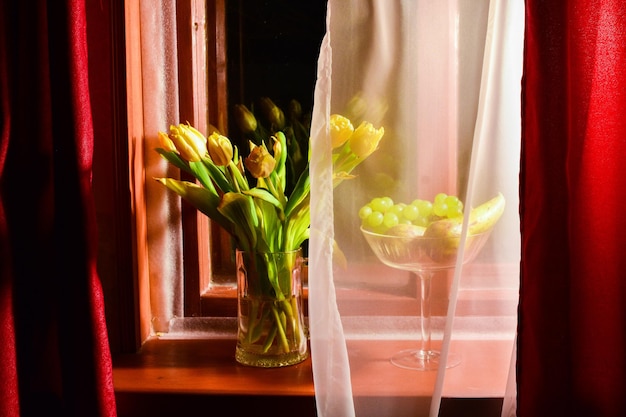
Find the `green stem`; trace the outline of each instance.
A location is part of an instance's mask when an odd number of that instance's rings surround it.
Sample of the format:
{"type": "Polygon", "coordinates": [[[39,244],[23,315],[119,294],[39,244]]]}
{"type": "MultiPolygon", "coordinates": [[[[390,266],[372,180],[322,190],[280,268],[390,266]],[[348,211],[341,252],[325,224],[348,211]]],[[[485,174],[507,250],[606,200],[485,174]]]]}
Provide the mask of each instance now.
{"type": "Polygon", "coordinates": [[[274,317],[279,336],[284,352],[289,352],[289,346],[286,335],[283,323],[278,311],[276,307],[272,305],[272,313],[274,317]]]}
{"type": "MultiPolygon", "coordinates": [[[[298,345],[299,346],[301,342],[301,332],[299,324],[299,317],[296,315],[291,314],[291,317],[292,325],[297,346],[298,345]]],[[[292,312],[296,312],[296,314],[298,313],[297,302],[296,296],[291,299],[291,304],[290,306],[292,310],[292,312]]]]}
{"type": "Polygon", "coordinates": [[[277,327],[275,326],[274,325],[268,334],[263,346],[263,350],[261,350],[265,353],[269,350],[273,343],[274,342],[277,331],[277,327]]]}
{"type": "Polygon", "coordinates": [[[253,334],[257,323],[256,318],[258,311],[258,306],[257,302],[252,302],[248,317],[247,344],[253,344],[253,334]]]}
{"type": "Polygon", "coordinates": [[[253,306],[254,315],[251,315],[249,321],[248,326],[248,341],[251,345],[261,338],[263,330],[263,324],[268,318],[270,313],[268,310],[264,309],[260,318],[261,319],[256,320],[256,316],[258,313],[258,306],[256,300],[253,306]]]}

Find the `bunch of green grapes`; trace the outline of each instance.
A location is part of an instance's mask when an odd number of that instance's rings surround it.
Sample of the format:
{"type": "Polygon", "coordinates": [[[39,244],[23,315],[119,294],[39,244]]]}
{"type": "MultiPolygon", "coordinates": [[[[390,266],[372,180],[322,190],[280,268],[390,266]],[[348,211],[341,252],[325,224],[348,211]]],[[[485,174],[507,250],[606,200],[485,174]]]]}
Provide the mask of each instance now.
{"type": "Polygon", "coordinates": [[[463,215],[463,204],[457,196],[449,195],[444,193],[440,193],[435,196],[433,201],[418,199],[413,200],[410,204],[402,203],[395,203],[392,198],[387,196],[374,198],[369,202],[361,207],[358,213],[362,227],[368,230],[383,234],[389,229],[399,224],[407,224],[419,226],[424,228],[434,221],[446,218],[453,218],[463,215]]]}

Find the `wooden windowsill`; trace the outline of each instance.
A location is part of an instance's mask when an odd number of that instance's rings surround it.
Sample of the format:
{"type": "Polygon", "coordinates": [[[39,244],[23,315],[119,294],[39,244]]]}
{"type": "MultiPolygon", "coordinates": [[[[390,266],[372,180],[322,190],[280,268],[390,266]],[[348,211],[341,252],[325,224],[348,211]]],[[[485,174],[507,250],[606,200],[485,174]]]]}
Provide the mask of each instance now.
{"type": "MultiPolygon", "coordinates": [[[[261,410],[272,410],[257,415],[316,417],[315,395],[311,358],[298,365],[275,369],[250,368],[235,362],[236,292],[234,287],[225,287],[201,295],[209,314],[220,310],[222,314],[173,320],[169,334],[157,335],[146,341],[139,353],[114,356],[114,380],[119,416],[197,415],[224,408],[232,415],[252,414],[261,410]],[[231,317],[224,317],[224,311],[229,312],[231,317]]],[[[382,404],[394,404],[394,416],[427,415],[435,384],[436,372],[422,372],[400,369],[390,364],[389,359],[394,352],[415,347],[418,343],[414,330],[419,310],[419,303],[415,292],[416,284],[409,279],[399,290],[385,288],[357,289],[338,288],[343,325],[348,347],[352,381],[352,389],[357,416],[368,415],[368,411],[382,404]],[[370,334],[363,322],[377,319],[375,334],[370,334]]],[[[517,293],[515,289],[489,284],[490,276],[501,276],[480,265],[480,273],[469,274],[466,280],[479,280],[484,288],[475,285],[461,290],[458,294],[454,334],[459,337],[451,342],[450,350],[461,355],[462,364],[446,371],[440,416],[499,417],[511,359],[517,293]]],[[[447,283],[442,279],[440,288],[433,292],[434,348],[437,348],[446,309],[447,283]]],[[[382,276],[389,282],[389,274],[383,275],[373,272],[373,277],[382,276]]]]}
{"type": "MultiPolygon", "coordinates": [[[[169,336],[165,338],[154,337],[146,342],[139,353],[114,356],[114,382],[119,416],[197,415],[224,407],[232,415],[242,415],[263,409],[273,411],[257,415],[312,417],[316,415],[311,358],[297,365],[275,369],[252,368],[237,364],[234,359],[235,341],[233,337],[198,338],[180,339],[169,336]],[[294,406],[299,411],[294,414],[294,406]]],[[[357,412],[387,401],[400,404],[412,413],[416,410],[427,413],[437,372],[419,372],[400,369],[391,365],[387,359],[397,350],[414,347],[414,342],[387,340],[348,340],[353,381],[353,390],[357,412]]],[[[461,340],[452,343],[451,349],[463,354],[463,364],[447,371],[444,397],[441,416],[454,416],[461,407],[464,416],[499,416],[503,395],[496,390],[484,387],[501,386],[510,361],[511,341],[483,340],[461,340]]]]}
{"type": "Polygon", "coordinates": [[[293,366],[275,369],[252,368],[237,364],[234,357],[235,339],[164,339],[154,338],[145,342],[139,354],[120,355],[114,358],[114,382],[119,416],[165,416],[176,415],[185,416],[207,414],[224,406],[229,415],[239,415],[279,403],[275,416],[292,416],[291,405],[301,408],[303,417],[315,415],[314,391],[310,359],[293,366]]]}

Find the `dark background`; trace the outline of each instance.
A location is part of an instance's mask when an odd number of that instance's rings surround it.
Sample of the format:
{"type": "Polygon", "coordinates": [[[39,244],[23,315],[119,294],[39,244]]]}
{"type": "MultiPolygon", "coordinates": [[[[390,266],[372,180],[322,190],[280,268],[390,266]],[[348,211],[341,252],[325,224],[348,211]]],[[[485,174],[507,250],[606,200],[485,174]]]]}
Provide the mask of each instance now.
{"type": "Polygon", "coordinates": [[[226,0],[226,7],[228,82],[228,104],[230,112],[235,104],[245,104],[251,111],[261,97],[269,97],[280,107],[285,110],[290,100],[295,99],[299,101],[305,113],[311,111],[315,84],[319,51],[326,28],[326,0],[310,0],[299,2],[288,0],[268,0],[260,1],[238,0],[226,0]]]}

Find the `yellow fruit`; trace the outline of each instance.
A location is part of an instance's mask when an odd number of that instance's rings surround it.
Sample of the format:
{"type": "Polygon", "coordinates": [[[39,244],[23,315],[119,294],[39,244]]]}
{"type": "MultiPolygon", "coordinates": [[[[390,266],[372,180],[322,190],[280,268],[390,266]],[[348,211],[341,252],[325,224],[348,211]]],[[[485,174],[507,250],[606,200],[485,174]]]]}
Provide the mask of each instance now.
{"type": "Polygon", "coordinates": [[[462,217],[457,218],[437,220],[429,224],[424,233],[425,237],[437,238],[450,237],[456,237],[460,236],[462,228],[462,217]]]}
{"type": "Polygon", "coordinates": [[[500,218],[504,212],[505,204],[504,196],[499,192],[497,196],[473,209],[470,214],[469,225],[469,234],[476,234],[485,232],[491,229],[500,218]]]}
{"type": "MultiPolygon", "coordinates": [[[[497,196],[483,203],[470,211],[469,228],[469,234],[473,235],[485,232],[492,228],[502,215],[505,207],[505,200],[503,194],[499,193],[497,196]]],[[[435,221],[430,224],[425,231],[424,236],[431,237],[457,237],[461,235],[462,228],[463,216],[435,221]]]]}

